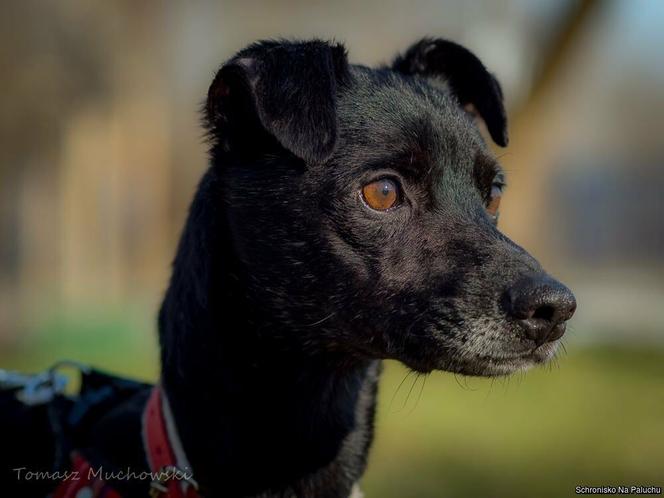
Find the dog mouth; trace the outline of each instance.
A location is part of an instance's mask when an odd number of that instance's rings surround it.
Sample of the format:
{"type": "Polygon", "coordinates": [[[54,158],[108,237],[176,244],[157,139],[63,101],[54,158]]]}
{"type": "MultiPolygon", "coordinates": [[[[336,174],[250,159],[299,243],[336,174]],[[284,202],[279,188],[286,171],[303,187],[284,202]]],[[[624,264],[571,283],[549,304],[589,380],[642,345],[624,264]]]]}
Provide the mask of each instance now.
{"type": "Polygon", "coordinates": [[[413,370],[424,373],[429,373],[433,370],[443,371],[471,376],[488,377],[506,376],[518,372],[524,371],[547,362],[555,356],[560,346],[559,340],[523,348],[516,344],[504,343],[500,341],[485,343],[478,347],[463,345],[450,346],[449,344],[441,349],[441,344],[434,341],[429,350],[422,343],[420,337],[416,347],[407,354],[397,354],[390,357],[401,361],[413,370]],[[425,355],[421,355],[422,349],[430,351],[425,355]]]}
{"type": "Polygon", "coordinates": [[[495,376],[506,376],[521,371],[525,371],[535,366],[546,363],[556,355],[559,347],[559,341],[555,341],[540,345],[526,352],[518,354],[501,354],[481,355],[469,362],[467,371],[461,373],[472,375],[492,377],[495,376]]]}

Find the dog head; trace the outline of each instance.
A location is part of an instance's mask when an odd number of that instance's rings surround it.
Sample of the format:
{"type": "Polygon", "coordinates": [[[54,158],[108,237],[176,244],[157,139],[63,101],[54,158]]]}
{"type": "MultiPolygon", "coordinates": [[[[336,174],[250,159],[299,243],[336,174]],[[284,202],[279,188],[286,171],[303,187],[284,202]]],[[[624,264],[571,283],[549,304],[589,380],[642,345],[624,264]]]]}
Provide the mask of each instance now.
{"type": "Polygon", "coordinates": [[[497,226],[499,204],[506,178],[479,131],[476,117],[485,123],[491,137],[499,146],[507,143],[506,120],[500,85],[471,52],[447,40],[423,40],[398,57],[392,66],[375,69],[349,64],[343,46],[324,42],[259,42],[240,52],[220,69],[210,87],[204,113],[211,138],[212,167],[221,180],[224,212],[235,257],[243,269],[239,278],[262,334],[309,351],[332,351],[361,357],[398,359],[413,369],[425,372],[438,369],[474,375],[501,375],[548,360],[553,354],[577,303],[568,289],[547,275],[533,257],[501,233],[497,226]]]}

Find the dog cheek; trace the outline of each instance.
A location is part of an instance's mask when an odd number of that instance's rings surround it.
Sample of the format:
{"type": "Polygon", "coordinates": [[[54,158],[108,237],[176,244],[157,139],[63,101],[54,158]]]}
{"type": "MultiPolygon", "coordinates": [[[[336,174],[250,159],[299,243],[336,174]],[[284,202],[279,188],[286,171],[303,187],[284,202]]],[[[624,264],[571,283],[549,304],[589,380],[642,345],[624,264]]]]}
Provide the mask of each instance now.
{"type": "MultiPolygon", "coordinates": [[[[326,270],[331,272],[327,276],[340,276],[348,281],[356,284],[365,285],[369,282],[369,278],[371,273],[370,266],[367,255],[347,240],[343,238],[336,232],[328,229],[324,233],[321,239],[325,241],[325,245],[322,249],[322,253],[328,255],[331,262],[326,270]]],[[[321,259],[329,259],[325,257],[321,259]]]]}

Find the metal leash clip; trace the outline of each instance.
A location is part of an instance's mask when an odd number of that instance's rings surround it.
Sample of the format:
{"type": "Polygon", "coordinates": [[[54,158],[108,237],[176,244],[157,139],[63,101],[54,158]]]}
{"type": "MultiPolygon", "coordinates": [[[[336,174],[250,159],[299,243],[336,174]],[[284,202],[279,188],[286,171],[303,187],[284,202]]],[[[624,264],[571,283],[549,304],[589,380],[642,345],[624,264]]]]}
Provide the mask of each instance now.
{"type": "Polygon", "coordinates": [[[0,369],[0,389],[19,389],[16,393],[16,398],[23,403],[30,406],[34,406],[50,402],[56,395],[64,393],[70,378],[58,371],[64,367],[72,367],[81,372],[89,371],[89,367],[79,363],[65,360],[57,363],[48,370],[34,374],[24,374],[19,372],[0,369]]]}

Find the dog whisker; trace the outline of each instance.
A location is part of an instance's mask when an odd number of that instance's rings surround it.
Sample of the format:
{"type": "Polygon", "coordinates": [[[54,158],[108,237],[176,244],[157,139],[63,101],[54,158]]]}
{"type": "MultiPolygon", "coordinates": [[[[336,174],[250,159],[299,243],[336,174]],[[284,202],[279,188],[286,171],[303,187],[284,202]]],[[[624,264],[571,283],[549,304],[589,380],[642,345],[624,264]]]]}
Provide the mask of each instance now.
{"type": "Polygon", "coordinates": [[[330,314],[321,319],[317,321],[306,325],[308,327],[313,327],[321,324],[329,319],[336,314],[334,313],[336,312],[331,312],[330,314]]]}
{"type": "Polygon", "coordinates": [[[417,407],[418,406],[421,399],[428,375],[424,374],[418,374],[417,380],[418,379],[422,378],[422,381],[418,395],[414,405],[408,413],[409,415],[414,412],[414,411],[417,407]]]}
{"type": "Polygon", "coordinates": [[[415,377],[408,392],[405,400],[403,405],[400,410],[404,410],[407,405],[413,390],[421,374],[414,372],[415,373],[415,377]]]}
{"type": "Polygon", "coordinates": [[[393,394],[389,404],[388,405],[388,411],[390,411],[397,395],[407,378],[411,375],[415,373],[414,371],[408,371],[399,384],[393,394]]]}

